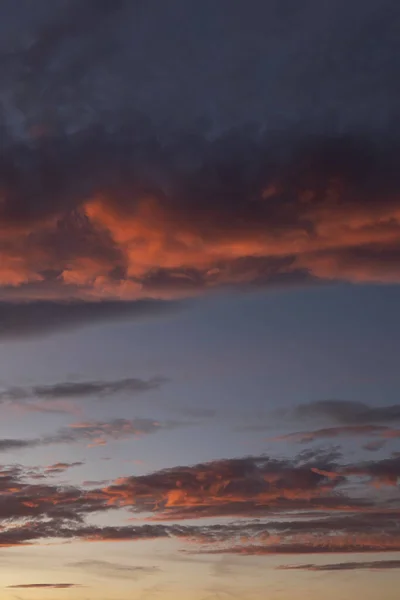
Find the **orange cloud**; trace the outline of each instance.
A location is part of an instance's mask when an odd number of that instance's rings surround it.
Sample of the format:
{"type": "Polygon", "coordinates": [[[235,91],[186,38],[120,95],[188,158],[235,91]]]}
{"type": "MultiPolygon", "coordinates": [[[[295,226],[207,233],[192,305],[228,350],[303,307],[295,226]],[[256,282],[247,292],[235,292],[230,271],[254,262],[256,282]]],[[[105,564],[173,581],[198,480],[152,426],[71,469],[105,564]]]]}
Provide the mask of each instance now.
{"type": "Polygon", "coordinates": [[[277,166],[273,148],[266,141],[254,142],[254,153],[248,153],[248,139],[238,140],[238,157],[232,163],[229,135],[216,141],[219,152],[215,153],[213,143],[201,139],[191,141],[201,149],[198,165],[188,170],[175,163],[175,147],[125,145],[127,140],[109,139],[103,131],[96,137],[82,135],[67,146],[80,169],[71,170],[62,151],[51,158],[51,165],[64,175],[56,183],[49,175],[46,163],[49,159],[39,139],[35,151],[43,160],[40,183],[40,202],[35,202],[28,180],[14,178],[3,188],[0,215],[3,224],[0,231],[0,285],[15,290],[22,286],[27,295],[35,293],[35,297],[110,298],[127,299],[188,296],[226,285],[242,286],[325,280],[400,282],[400,183],[393,155],[369,146],[365,141],[318,140],[313,149],[306,143],[284,164],[277,166]]]}
{"type": "Polygon", "coordinates": [[[400,535],[372,535],[360,533],[352,535],[347,534],[343,535],[333,533],[320,537],[312,534],[295,536],[288,536],[288,538],[274,537],[261,543],[251,544],[241,544],[230,546],[226,545],[215,548],[211,547],[202,552],[214,554],[236,554],[250,556],[258,556],[280,554],[298,555],[303,554],[331,554],[362,553],[400,552],[400,535]]]}

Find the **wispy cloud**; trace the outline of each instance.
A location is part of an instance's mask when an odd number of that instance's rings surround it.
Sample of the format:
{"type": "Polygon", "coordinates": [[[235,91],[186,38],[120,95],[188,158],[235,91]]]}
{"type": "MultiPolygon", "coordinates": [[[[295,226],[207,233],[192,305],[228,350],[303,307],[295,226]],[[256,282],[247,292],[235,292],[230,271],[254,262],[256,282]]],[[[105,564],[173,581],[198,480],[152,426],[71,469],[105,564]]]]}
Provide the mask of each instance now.
{"type": "Polygon", "coordinates": [[[65,589],[78,588],[83,586],[81,584],[71,583],[33,583],[31,584],[18,584],[7,586],[10,589],[65,589]]]}
{"type": "MultiPolygon", "coordinates": [[[[377,436],[386,439],[400,438],[400,429],[393,429],[387,426],[379,425],[362,424],[360,425],[354,425],[342,426],[318,429],[313,431],[308,431],[296,432],[275,437],[270,439],[270,441],[294,441],[300,443],[306,443],[328,438],[349,437],[362,436],[360,437],[377,436]]],[[[380,444],[383,444],[381,439],[380,444]]]]}
{"type": "Polygon", "coordinates": [[[400,569],[400,560],[379,560],[375,561],[342,562],[323,564],[312,564],[314,563],[295,565],[288,565],[280,566],[279,569],[288,570],[305,570],[318,572],[331,571],[342,571],[365,570],[383,570],[400,569]]]}
{"type": "Polygon", "coordinates": [[[98,560],[87,559],[82,561],[74,562],[68,565],[82,570],[86,572],[92,572],[99,576],[108,578],[125,579],[136,581],[149,576],[159,574],[162,570],[156,566],[141,566],[98,560]]]}
{"type": "Polygon", "coordinates": [[[377,406],[373,406],[359,401],[338,400],[321,400],[299,405],[287,415],[300,419],[318,418],[326,419],[343,425],[356,426],[371,424],[392,423],[396,421],[400,421],[400,404],[377,406]]]}
{"type": "Polygon", "coordinates": [[[113,440],[123,440],[132,437],[139,437],[161,431],[166,431],[191,425],[192,423],[176,421],[167,421],[159,422],[152,419],[140,418],[130,420],[121,418],[108,421],[89,421],[72,423],[68,427],[60,428],[56,433],[36,438],[18,439],[9,438],[4,439],[0,439],[0,452],[7,452],[13,450],[32,448],[57,444],[65,444],[84,443],[90,446],[104,445],[113,440]]]}
{"type": "Polygon", "coordinates": [[[94,397],[100,398],[114,395],[120,393],[137,394],[157,389],[166,384],[169,380],[164,377],[154,377],[147,380],[136,378],[125,378],[117,380],[104,380],[73,382],[62,382],[44,385],[38,385],[30,387],[12,387],[0,391],[0,403],[11,402],[19,402],[29,400],[36,398],[43,401],[57,401],[77,398],[82,399],[94,397]]]}

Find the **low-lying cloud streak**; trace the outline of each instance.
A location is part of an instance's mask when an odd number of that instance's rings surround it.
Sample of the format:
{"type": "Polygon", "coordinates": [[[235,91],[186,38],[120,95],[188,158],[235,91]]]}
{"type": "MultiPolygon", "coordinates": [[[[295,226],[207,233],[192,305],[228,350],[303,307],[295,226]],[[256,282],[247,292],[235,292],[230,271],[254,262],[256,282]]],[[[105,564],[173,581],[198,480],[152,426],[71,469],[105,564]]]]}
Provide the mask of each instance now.
{"type": "Polygon", "coordinates": [[[52,300],[40,299],[42,295],[46,298],[48,294],[39,289],[34,294],[36,299],[32,300],[23,299],[24,293],[15,301],[0,301],[0,340],[17,339],[47,334],[57,331],[68,331],[85,326],[111,322],[142,320],[159,316],[166,316],[183,305],[179,303],[153,299],[122,302],[105,300],[101,301],[63,300],[52,300]]]}
{"type": "Polygon", "coordinates": [[[145,577],[160,573],[161,569],[155,566],[139,566],[113,562],[102,560],[88,559],[68,564],[71,566],[82,570],[86,572],[92,572],[97,576],[109,578],[110,577],[121,580],[122,579],[137,581],[145,577]]]}
{"type": "Polygon", "coordinates": [[[400,560],[377,560],[379,561],[351,562],[342,562],[327,564],[311,564],[281,566],[280,569],[287,570],[305,570],[318,572],[331,571],[342,571],[365,570],[383,570],[400,569],[400,560]]]}
{"type": "MultiPolygon", "coordinates": [[[[218,554],[237,554],[248,555],[377,552],[400,551],[398,524],[400,509],[398,498],[391,498],[368,484],[377,480],[388,489],[400,478],[400,464],[398,458],[343,465],[329,455],[310,458],[305,462],[300,456],[293,460],[279,460],[261,456],[227,460],[162,470],[150,474],[127,477],[89,490],[75,485],[61,486],[48,484],[45,470],[38,480],[34,470],[17,466],[2,469],[0,475],[1,500],[0,515],[6,525],[0,533],[0,543],[2,547],[36,543],[48,539],[78,539],[89,542],[126,541],[176,538],[189,544],[187,552],[218,554]],[[133,525],[98,525],[92,519],[103,513],[126,514],[126,509],[143,521],[133,525]],[[236,519],[210,525],[209,518],[222,516],[236,519]],[[197,524],[179,523],[194,518],[197,524]]],[[[129,577],[137,574],[125,572],[129,577]]]]}
{"type": "Polygon", "coordinates": [[[77,588],[82,587],[81,584],[71,583],[33,583],[31,584],[18,584],[7,586],[9,590],[10,589],[66,589],[77,588]]]}
{"type": "Polygon", "coordinates": [[[158,389],[169,380],[164,377],[154,377],[148,380],[144,380],[139,378],[126,378],[115,380],[104,380],[73,382],[63,382],[45,385],[38,385],[30,387],[13,387],[0,391],[0,403],[16,401],[25,401],[33,398],[37,398],[41,400],[60,400],[77,398],[82,399],[96,397],[100,398],[114,395],[120,393],[136,394],[158,389]]]}
{"type": "MultiPolygon", "coordinates": [[[[123,440],[132,437],[139,437],[161,431],[166,431],[190,425],[190,423],[175,421],[171,421],[159,422],[152,419],[143,418],[131,419],[118,418],[110,421],[90,421],[73,423],[66,427],[59,429],[55,434],[34,438],[19,439],[7,438],[0,439],[0,452],[6,452],[52,445],[59,444],[73,444],[86,443],[89,447],[105,445],[112,440],[123,440]]],[[[62,471],[66,463],[59,463],[53,466],[54,471],[62,471]]],[[[78,463],[72,463],[72,465],[66,464],[67,467],[78,463]]]]}

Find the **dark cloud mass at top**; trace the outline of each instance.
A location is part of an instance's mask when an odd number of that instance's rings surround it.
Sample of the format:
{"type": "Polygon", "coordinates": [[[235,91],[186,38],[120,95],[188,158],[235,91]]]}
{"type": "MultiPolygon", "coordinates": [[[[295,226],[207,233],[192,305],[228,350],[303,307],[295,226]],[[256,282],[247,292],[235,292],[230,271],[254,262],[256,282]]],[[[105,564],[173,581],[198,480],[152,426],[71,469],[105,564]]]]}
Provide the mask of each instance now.
{"type": "MultiPolygon", "coordinates": [[[[276,581],[268,581],[269,594],[339,597],[343,589],[312,588],[313,577],[362,577],[372,570],[394,577],[400,566],[400,452],[400,407],[396,402],[396,291],[384,291],[391,303],[377,301],[384,284],[400,284],[400,3],[396,0],[90,0],[0,0],[0,344],[2,348],[0,454],[13,463],[0,465],[0,549],[13,548],[22,575],[4,580],[9,594],[87,594],[121,597],[203,597],[207,577],[194,572],[194,562],[208,566],[211,578],[233,578],[232,597],[264,598],[266,585],[255,593],[261,558],[275,555],[276,581]],[[190,322],[181,319],[175,327],[142,328],[136,337],[123,327],[105,330],[93,338],[36,341],[37,336],[95,325],[167,317],[218,290],[218,300],[204,306],[190,322]],[[236,292],[285,287],[320,286],[343,281],[354,285],[338,287],[327,305],[318,294],[298,294],[290,305],[274,297],[270,309],[265,294],[249,319],[249,304],[231,298],[236,292]],[[377,314],[364,309],[361,298],[351,299],[351,310],[340,300],[358,284],[375,284],[377,314]],[[167,560],[180,561],[193,565],[181,581],[166,571],[167,560]],[[82,570],[82,578],[59,576],[61,558],[66,569],[82,570]],[[296,582],[290,592],[276,587],[279,577],[296,582]],[[136,402],[126,400],[140,394],[146,412],[137,414],[136,402]],[[140,544],[133,552],[114,549],[125,542],[140,544]],[[302,570],[311,587],[296,586],[302,570]],[[29,424],[20,429],[17,417],[29,414],[29,424]],[[152,402],[168,382],[162,402],[152,402]],[[241,572],[242,559],[254,571],[241,572]],[[156,373],[174,374],[170,389],[168,379],[156,373]],[[28,344],[6,344],[32,337],[28,344]],[[242,576],[249,586],[240,594],[242,576]]],[[[231,594],[216,583],[208,598],[231,594]]]]}
{"type": "Polygon", "coordinates": [[[7,1],[0,10],[11,12],[1,59],[2,141],[0,151],[0,262],[0,330],[2,337],[49,331],[68,323],[74,325],[164,308],[160,302],[195,295],[214,288],[301,284],[341,280],[356,282],[396,282],[400,280],[399,110],[396,91],[400,52],[397,30],[400,12],[396,1],[364,2],[362,9],[354,2],[271,2],[253,1],[185,2],[71,2],[59,0],[49,10],[39,1],[31,23],[32,4],[26,3],[27,16],[19,17],[7,1]],[[41,318],[43,301],[50,302],[47,316],[41,318]]]}

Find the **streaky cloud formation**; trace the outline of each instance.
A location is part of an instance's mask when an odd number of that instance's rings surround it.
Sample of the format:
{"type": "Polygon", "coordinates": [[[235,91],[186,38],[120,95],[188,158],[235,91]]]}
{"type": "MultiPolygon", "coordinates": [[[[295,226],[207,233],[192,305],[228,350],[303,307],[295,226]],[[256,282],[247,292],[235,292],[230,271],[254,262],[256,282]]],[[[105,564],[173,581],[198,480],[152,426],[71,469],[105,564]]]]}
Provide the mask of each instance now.
{"type": "Polygon", "coordinates": [[[398,524],[400,509],[398,497],[391,498],[372,487],[365,493],[369,480],[377,480],[389,489],[400,476],[399,458],[349,465],[333,464],[330,457],[315,459],[278,460],[265,457],[248,457],[169,469],[146,475],[132,476],[90,490],[77,486],[60,486],[34,481],[35,472],[19,466],[3,468],[0,477],[1,492],[0,515],[7,524],[0,533],[0,545],[4,547],[34,544],[47,539],[78,539],[89,542],[110,542],[176,538],[189,544],[188,551],[197,553],[258,555],[277,554],[376,552],[400,551],[398,524]],[[127,509],[145,518],[140,524],[103,526],[86,522],[92,516],[109,513],[118,514],[127,509]],[[208,524],[210,517],[235,517],[236,521],[208,524]],[[188,519],[200,519],[197,525],[186,525],[179,522],[188,519]]]}
{"type": "Polygon", "coordinates": [[[379,406],[371,406],[362,402],[332,399],[333,400],[321,400],[299,405],[292,411],[292,415],[296,418],[303,419],[316,418],[321,419],[325,419],[339,423],[343,425],[355,426],[355,427],[366,424],[385,423],[390,423],[396,421],[400,421],[400,405],[398,404],[379,406]]]}
{"type": "Polygon", "coordinates": [[[305,570],[318,572],[329,571],[342,571],[365,570],[383,570],[400,569],[400,560],[376,560],[378,561],[352,562],[342,562],[327,564],[312,564],[288,565],[278,567],[284,570],[305,570]]]}
{"type": "Polygon", "coordinates": [[[59,400],[75,398],[98,397],[105,397],[120,393],[127,392],[130,394],[135,394],[160,388],[163,385],[169,381],[164,377],[154,377],[148,380],[136,378],[127,378],[111,381],[91,381],[63,382],[45,385],[38,385],[26,388],[20,387],[13,387],[0,391],[0,402],[29,400],[33,397],[43,400],[59,400]]]}
{"type": "Polygon", "coordinates": [[[31,584],[18,584],[7,586],[8,588],[15,589],[68,589],[82,587],[80,584],[70,583],[33,583],[31,584]]]}
{"type": "MultiPolygon", "coordinates": [[[[333,438],[345,436],[355,437],[356,436],[379,436],[388,439],[400,438],[400,429],[393,429],[387,426],[381,425],[363,424],[361,425],[353,425],[324,428],[312,431],[295,432],[271,438],[271,441],[294,441],[300,443],[306,443],[327,438],[333,438]]],[[[383,439],[379,442],[382,446],[383,439]]]]}
{"type": "Polygon", "coordinates": [[[0,339],[6,340],[23,338],[46,334],[56,331],[69,331],[87,325],[92,325],[104,323],[149,318],[168,314],[182,304],[153,299],[124,302],[106,300],[100,301],[80,301],[32,300],[20,300],[13,302],[5,300],[0,302],[0,339]]]}
{"type": "Polygon", "coordinates": [[[162,570],[156,566],[139,566],[113,562],[102,560],[86,559],[81,561],[70,563],[69,566],[81,569],[86,572],[92,572],[98,576],[106,577],[106,578],[110,577],[118,579],[126,579],[136,581],[141,579],[144,577],[159,573],[162,570]]]}
{"type": "MultiPolygon", "coordinates": [[[[68,427],[60,428],[55,434],[29,439],[0,439],[0,452],[6,452],[21,449],[33,448],[58,444],[66,444],[85,443],[89,446],[105,445],[112,440],[123,440],[132,437],[139,437],[165,430],[171,430],[176,428],[185,427],[192,424],[176,421],[159,422],[152,419],[140,418],[129,420],[120,418],[108,421],[92,421],[71,423],[68,427]]],[[[50,468],[53,473],[60,472],[66,468],[82,464],[78,463],[69,464],[59,463],[50,468]]]]}

